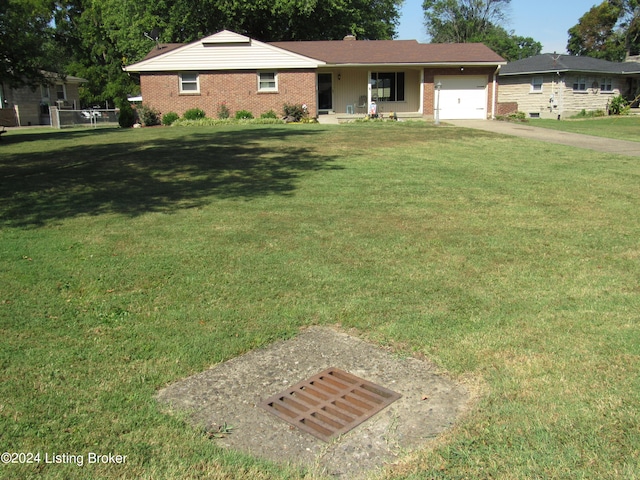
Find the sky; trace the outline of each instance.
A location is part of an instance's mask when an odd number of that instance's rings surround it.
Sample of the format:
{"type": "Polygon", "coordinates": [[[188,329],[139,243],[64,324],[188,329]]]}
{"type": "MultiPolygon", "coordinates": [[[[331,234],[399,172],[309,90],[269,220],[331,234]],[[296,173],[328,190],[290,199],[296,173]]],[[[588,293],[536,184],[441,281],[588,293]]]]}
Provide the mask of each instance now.
{"type": "MultiPolygon", "coordinates": [[[[519,36],[530,37],[543,44],[543,52],[566,53],[566,46],[568,39],[568,30],[578,23],[579,18],[593,6],[601,3],[601,0],[512,0],[506,10],[508,22],[502,25],[508,31],[512,31],[519,36]]],[[[404,5],[401,10],[401,16],[397,39],[414,39],[426,44],[429,40],[424,25],[424,13],[422,7],[423,0],[405,0],[404,5]]]]}

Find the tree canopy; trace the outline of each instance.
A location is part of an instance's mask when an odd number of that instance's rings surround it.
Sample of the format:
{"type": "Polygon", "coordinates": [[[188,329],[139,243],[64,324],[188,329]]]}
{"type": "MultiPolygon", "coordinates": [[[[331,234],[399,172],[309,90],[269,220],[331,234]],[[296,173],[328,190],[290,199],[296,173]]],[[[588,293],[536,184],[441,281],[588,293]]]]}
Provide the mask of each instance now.
{"type": "Polygon", "coordinates": [[[604,59],[611,61],[623,61],[627,55],[640,55],[640,2],[636,0],[605,0],[600,4],[594,6],[581,17],[578,23],[568,31],[569,37],[567,47],[568,52],[575,55],[581,55],[604,59]]]}
{"type": "Polygon", "coordinates": [[[399,18],[399,8],[404,0],[226,0],[0,0],[0,54],[3,64],[0,79],[14,86],[21,84],[36,85],[42,81],[41,69],[49,69],[86,78],[89,82],[81,88],[82,102],[91,104],[124,99],[127,93],[136,93],[137,87],[131,78],[122,71],[123,66],[142,59],[153,47],[152,41],[143,34],[158,31],[158,42],[189,42],[224,29],[232,30],[262,41],[341,39],[350,33],[361,39],[390,39],[395,36],[399,18]]]}
{"type": "Polygon", "coordinates": [[[425,21],[427,32],[434,43],[466,43],[489,32],[491,28],[501,23],[505,18],[504,8],[509,4],[511,0],[424,0],[423,7],[425,14],[425,21]]]}
{"type": "Polygon", "coordinates": [[[0,59],[2,63],[0,70],[0,82],[5,83],[12,87],[29,86],[34,87],[45,82],[44,70],[50,70],[55,71],[59,69],[57,63],[60,57],[56,53],[50,23],[52,12],[52,5],[44,0],[3,0],[0,4],[0,59]]]}
{"type": "Polygon", "coordinates": [[[423,7],[425,14],[425,25],[432,42],[437,43],[462,43],[479,42],[484,43],[507,60],[511,61],[539,54],[542,49],[542,45],[530,37],[517,36],[513,31],[509,32],[501,25],[506,22],[506,8],[510,5],[510,0],[424,0],[423,7]]]}
{"type": "Polygon", "coordinates": [[[172,4],[160,18],[166,22],[162,33],[173,41],[189,41],[223,29],[232,30],[263,41],[320,40],[340,39],[349,33],[363,39],[390,39],[394,37],[399,19],[399,8],[403,0],[256,0],[249,2],[238,0],[182,0],[172,4]]]}

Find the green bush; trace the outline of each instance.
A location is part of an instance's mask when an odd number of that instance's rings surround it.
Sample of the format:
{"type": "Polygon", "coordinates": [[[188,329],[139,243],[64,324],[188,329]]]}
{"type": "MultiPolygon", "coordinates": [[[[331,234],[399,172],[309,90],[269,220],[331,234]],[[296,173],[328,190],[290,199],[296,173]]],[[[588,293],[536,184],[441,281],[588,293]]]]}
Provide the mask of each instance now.
{"type": "Polygon", "coordinates": [[[517,111],[518,112],[513,112],[505,115],[497,116],[496,115],[496,120],[508,122],[528,122],[525,112],[517,111]]]}
{"type": "Polygon", "coordinates": [[[160,113],[156,110],[149,106],[142,104],[137,109],[138,115],[143,125],[148,126],[152,126],[160,124],[160,113]]]}
{"type": "Polygon", "coordinates": [[[629,107],[629,103],[622,95],[618,95],[612,99],[609,105],[609,115],[618,115],[627,114],[629,107]]]}
{"type": "Polygon", "coordinates": [[[269,111],[261,114],[260,118],[263,119],[274,119],[278,118],[276,112],[272,110],[269,111]]]}
{"type": "Polygon", "coordinates": [[[586,111],[586,109],[582,109],[579,113],[571,117],[572,118],[577,118],[575,119],[584,118],[604,117],[606,114],[604,110],[600,110],[586,111]]]}
{"type": "Polygon", "coordinates": [[[188,110],[184,113],[183,118],[187,120],[198,120],[206,117],[205,113],[202,109],[198,108],[193,108],[188,110]]]}
{"type": "Polygon", "coordinates": [[[230,112],[228,108],[224,102],[218,105],[217,112],[217,118],[220,119],[228,119],[230,116],[230,112]]]}
{"type": "Polygon", "coordinates": [[[289,121],[299,122],[303,119],[308,117],[308,110],[305,104],[284,104],[283,109],[285,118],[289,119],[289,121]]]}
{"type": "Polygon", "coordinates": [[[134,125],[135,121],[135,113],[131,105],[127,102],[123,102],[120,108],[118,118],[118,122],[121,128],[130,128],[134,125]]]}
{"type": "Polygon", "coordinates": [[[253,119],[254,117],[252,113],[246,110],[238,110],[235,115],[235,119],[240,120],[253,119]]]}
{"type": "Polygon", "coordinates": [[[234,118],[224,119],[210,118],[206,118],[195,120],[188,120],[181,118],[173,123],[171,127],[187,127],[210,126],[235,125],[244,125],[249,124],[256,125],[279,124],[284,124],[284,120],[270,118],[246,119],[238,120],[234,118]]]}
{"type": "Polygon", "coordinates": [[[169,126],[179,119],[179,115],[175,112],[168,112],[162,116],[162,124],[166,126],[169,126]]]}

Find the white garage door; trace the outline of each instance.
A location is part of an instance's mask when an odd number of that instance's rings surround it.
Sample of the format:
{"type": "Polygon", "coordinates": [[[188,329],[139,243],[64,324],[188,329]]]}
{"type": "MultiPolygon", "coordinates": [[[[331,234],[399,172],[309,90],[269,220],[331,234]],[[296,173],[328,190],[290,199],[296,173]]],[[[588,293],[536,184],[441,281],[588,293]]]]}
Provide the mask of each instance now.
{"type": "MultiPolygon", "coordinates": [[[[440,110],[439,118],[444,120],[449,119],[487,119],[487,76],[435,76],[435,84],[441,82],[440,96],[439,100],[440,110]]],[[[435,90],[434,108],[437,108],[438,100],[438,92],[435,90]]]]}

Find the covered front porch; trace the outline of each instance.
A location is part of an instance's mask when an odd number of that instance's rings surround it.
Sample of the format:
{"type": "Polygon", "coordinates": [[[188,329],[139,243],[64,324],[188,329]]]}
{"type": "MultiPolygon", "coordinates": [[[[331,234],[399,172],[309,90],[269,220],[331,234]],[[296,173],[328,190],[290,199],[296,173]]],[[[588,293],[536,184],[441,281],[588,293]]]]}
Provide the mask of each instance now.
{"type": "MultiPolygon", "coordinates": [[[[343,122],[365,117],[369,113],[372,103],[375,102],[377,114],[385,118],[394,113],[400,118],[423,118],[423,68],[377,67],[335,67],[319,68],[317,75],[317,100],[319,120],[332,119],[343,122]]],[[[326,123],[338,123],[335,121],[326,123]]]]}

